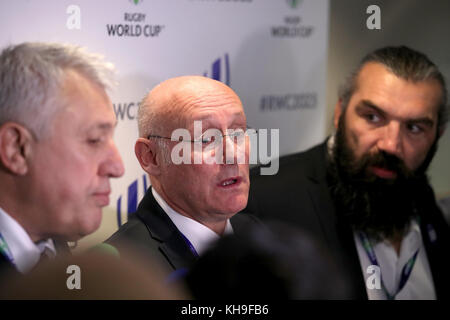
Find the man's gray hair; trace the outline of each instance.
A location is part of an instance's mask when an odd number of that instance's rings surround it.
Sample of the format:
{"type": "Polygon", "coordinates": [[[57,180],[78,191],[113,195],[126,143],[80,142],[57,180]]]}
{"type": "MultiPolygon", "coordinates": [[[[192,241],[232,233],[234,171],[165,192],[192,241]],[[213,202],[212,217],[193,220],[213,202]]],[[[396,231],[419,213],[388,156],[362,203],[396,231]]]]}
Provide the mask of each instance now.
{"type": "MultiPolygon", "coordinates": [[[[137,116],[138,124],[138,131],[139,137],[143,138],[147,138],[151,135],[164,135],[165,129],[164,125],[168,122],[164,119],[168,116],[168,112],[163,111],[164,108],[157,106],[157,102],[152,99],[150,92],[146,94],[139,104],[138,112],[137,116]]],[[[162,157],[163,161],[167,164],[171,164],[170,152],[167,139],[155,138],[149,138],[155,140],[157,146],[162,153],[162,157]]]]}
{"type": "Polygon", "coordinates": [[[102,56],[95,54],[88,53],[82,48],[68,44],[48,43],[28,43],[6,47],[0,54],[0,125],[10,121],[19,123],[27,127],[38,137],[44,133],[49,124],[50,120],[60,105],[64,103],[64,99],[61,95],[60,90],[63,85],[66,71],[72,70],[92,81],[105,90],[110,89],[114,84],[113,76],[114,68],[112,64],[104,61],[102,56]]]}
{"type": "Polygon", "coordinates": [[[442,99],[439,105],[438,114],[438,128],[443,128],[448,120],[447,91],[446,85],[444,77],[435,64],[425,55],[419,52],[405,46],[398,47],[386,47],[378,49],[370,53],[363,58],[355,71],[351,73],[347,80],[341,87],[339,91],[339,98],[344,111],[357,87],[357,78],[362,68],[368,63],[372,62],[381,64],[397,76],[403,79],[414,82],[421,82],[431,80],[436,80],[441,85],[442,91],[442,99]]]}
{"type": "Polygon", "coordinates": [[[151,99],[150,93],[146,94],[139,104],[137,116],[138,124],[138,131],[139,137],[146,138],[150,135],[161,135],[163,127],[162,126],[162,121],[160,113],[155,105],[156,102],[151,99]]]}

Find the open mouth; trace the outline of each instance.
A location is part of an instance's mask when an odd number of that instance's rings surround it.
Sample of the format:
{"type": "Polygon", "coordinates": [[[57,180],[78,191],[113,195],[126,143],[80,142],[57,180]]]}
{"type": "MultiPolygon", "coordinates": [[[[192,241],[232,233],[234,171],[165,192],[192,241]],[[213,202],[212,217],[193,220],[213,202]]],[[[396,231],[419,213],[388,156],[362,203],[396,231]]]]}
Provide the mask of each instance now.
{"type": "Polygon", "coordinates": [[[224,180],[219,183],[219,186],[224,187],[232,187],[237,185],[241,182],[241,178],[237,177],[232,177],[234,178],[231,178],[224,180]]]}

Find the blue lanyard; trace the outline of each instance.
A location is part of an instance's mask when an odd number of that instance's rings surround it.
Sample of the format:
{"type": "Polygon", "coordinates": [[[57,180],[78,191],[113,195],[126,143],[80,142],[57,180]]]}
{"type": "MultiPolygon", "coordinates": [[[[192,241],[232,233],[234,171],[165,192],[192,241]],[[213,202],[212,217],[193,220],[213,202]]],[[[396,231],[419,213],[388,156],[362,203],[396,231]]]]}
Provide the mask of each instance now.
{"type": "Polygon", "coordinates": [[[0,232],[0,254],[2,254],[11,264],[15,265],[13,256],[4,238],[0,232]]]}
{"type": "Polygon", "coordinates": [[[183,233],[180,232],[180,233],[188,246],[189,246],[190,251],[194,254],[194,256],[198,258],[199,256],[197,252],[192,244],[183,233]]]}
{"type": "MultiPolygon", "coordinates": [[[[419,250],[419,248],[412,257],[408,261],[404,266],[402,270],[399,286],[394,295],[391,295],[387,290],[382,279],[382,275],[380,274],[381,278],[381,282],[382,288],[387,297],[388,300],[394,300],[395,296],[402,290],[406,283],[409,278],[416,260],[419,250]]],[[[365,233],[360,231],[358,235],[361,241],[363,247],[372,265],[376,265],[380,267],[377,260],[374,250],[368,238],[365,233]]]]}
{"type": "MultiPolygon", "coordinates": [[[[175,269],[171,274],[170,273],[166,280],[167,283],[172,283],[184,278],[187,274],[189,269],[185,268],[175,269]]],[[[188,246],[190,250],[196,258],[200,257],[192,244],[183,233],[180,232],[181,235],[183,239],[188,246]]]]}

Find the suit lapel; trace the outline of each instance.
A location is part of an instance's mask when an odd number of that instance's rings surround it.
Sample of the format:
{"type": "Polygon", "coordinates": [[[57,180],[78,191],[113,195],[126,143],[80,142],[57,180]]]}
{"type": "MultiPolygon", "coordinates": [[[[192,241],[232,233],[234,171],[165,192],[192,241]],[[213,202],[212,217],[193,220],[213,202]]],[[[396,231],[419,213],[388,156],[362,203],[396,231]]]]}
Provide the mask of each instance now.
{"type": "Polygon", "coordinates": [[[339,265],[349,276],[352,279],[356,297],[360,299],[367,299],[367,293],[365,287],[365,281],[362,273],[358,255],[353,237],[353,233],[350,227],[337,219],[336,213],[327,182],[326,176],[327,168],[327,141],[319,148],[311,160],[312,166],[308,176],[310,184],[307,189],[309,190],[309,195],[314,205],[315,212],[318,217],[324,238],[331,252],[336,258],[339,265]]]}
{"type": "Polygon", "coordinates": [[[326,170],[327,166],[326,161],[327,144],[325,142],[320,149],[318,149],[311,161],[312,165],[308,175],[309,183],[308,189],[309,195],[313,203],[316,214],[318,217],[325,240],[332,251],[338,251],[342,249],[340,244],[338,226],[333,202],[329,190],[326,178],[326,170]]]}
{"type": "Polygon", "coordinates": [[[196,260],[196,258],[179,231],[161,207],[157,203],[153,196],[150,188],[141,202],[136,213],[137,217],[144,223],[152,238],[160,242],[159,249],[174,269],[187,268],[196,260]]]}

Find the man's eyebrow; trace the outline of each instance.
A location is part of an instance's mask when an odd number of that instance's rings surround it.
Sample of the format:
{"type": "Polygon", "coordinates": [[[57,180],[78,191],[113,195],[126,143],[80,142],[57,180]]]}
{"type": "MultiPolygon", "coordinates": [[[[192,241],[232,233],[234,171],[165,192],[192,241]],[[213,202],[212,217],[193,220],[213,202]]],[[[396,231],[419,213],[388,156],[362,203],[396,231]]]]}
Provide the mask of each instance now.
{"type": "Polygon", "coordinates": [[[364,110],[363,109],[367,108],[371,109],[384,116],[386,115],[386,112],[369,100],[363,100],[356,106],[356,110],[360,112],[364,110]]]}
{"type": "Polygon", "coordinates": [[[431,119],[427,117],[422,117],[424,118],[420,118],[412,119],[408,120],[408,123],[413,124],[421,124],[431,128],[434,126],[434,121],[431,119]]]}
{"type": "MultiPolygon", "coordinates": [[[[362,100],[361,103],[356,106],[356,110],[360,112],[362,112],[364,108],[367,108],[372,109],[377,112],[381,114],[382,116],[386,116],[386,112],[380,108],[370,101],[368,100],[362,100]]],[[[434,121],[428,117],[422,117],[418,118],[408,118],[403,120],[411,124],[421,124],[425,125],[429,127],[433,127],[434,123],[434,121]]]]}
{"type": "Polygon", "coordinates": [[[118,126],[118,122],[116,119],[116,121],[112,123],[110,122],[102,122],[94,124],[91,128],[92,129],[99,129],[103,131],[104,131],[116,128],[117,124],[118,126]]]}
{"type": "MultiPolygon", "coordinates": [[[[214,115],[212,114],[208,114],[198,117],[192,120],[194,121],[210,121],[212,119],[214,115]]],[[[230,116],[238,117],[236,116],[245,116],[245,113],[243,111],[239,111],[234,113],[230,116]]]]}
{"type": "MultiPolygon", "coordinates": [[[[205,115],[191,120],[193,125],[194,121],[202,121],[203,128],[208,127],[214,127],[216,124],[216,120],[215,120],[213,115],[205,115]]],[[[237,118],[241,116],[245,116],[245,113],[243,112],[237,112],[231,115],[232,118],[233,116],[233,123],[235,122],[237,118]]],[[[244,120],[242,122],[244,125],[246,121],[244,120]]]]}

